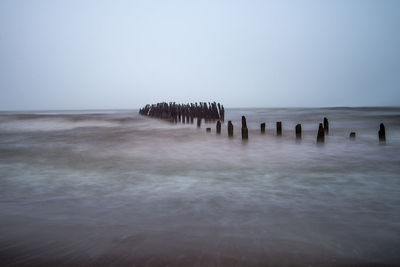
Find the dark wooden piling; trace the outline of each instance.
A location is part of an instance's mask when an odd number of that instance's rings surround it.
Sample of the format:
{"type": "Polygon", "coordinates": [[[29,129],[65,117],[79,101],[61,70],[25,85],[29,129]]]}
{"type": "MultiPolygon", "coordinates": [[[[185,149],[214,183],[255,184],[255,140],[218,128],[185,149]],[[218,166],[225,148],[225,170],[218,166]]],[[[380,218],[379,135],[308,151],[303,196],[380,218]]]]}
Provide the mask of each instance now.
{"type": "Polygon", "coordinates": [[[319,126],[317,137],[317,144],[323,144],[325,139],[325,137],[323,125],[324,124],[320,123],[319,126]]]}
{"type": "Polygon", "coordinates": [[[324,116],[323,122],[323,126],[325,135],[329,135],[329,123],[327,118],[325,117],[324,116]]]}
{"type": "Polygon", "coordinates": [[[245,116],[242,116],[242,128],[247,128],[247,124],[245,116]]]}
{"type": "Polygon", "coordinates": [[[224,106],[222,104],[221,106],[221,110],[220,117],[222,121],[223,122],[224,122],[225,114],[224,106]]]}
{"type": "Polygon", "coordinates": [[[261,132],[261,133],[265,133],[265,131],[266,123],[262,123],[260,124],[261,132]]]}
{"type": "Polygon", "coordinates": [[[385,142],[386,140],[386,138],[385,127],[383,123],[381,123],[380,126],[380,130],[378,131],[379,141],[381,142],[385,142]]]}
{"type": "Polygon", "coordinates": [[[199,116],[197,119],[197,128],[200,128],[201,126],[201,120],[202,120],[199,116]]]}
{"type": "Polygon", "coordinates": [[[302,129],[301,124],[297,124],[295,128],[296,138],[297,139],[301,139],[302,137],[302,129]]]}
{"type": "Polygon", "coordinates": [[[231,121],[228,121],[228,135],[229,137],[233,137],[233,125],[231,121]]]}
{"type": "Polygon", "coordinates": [[[356,136],[356,133],[355,132],[351,132],[349,136],[350,140],[355,140],[356,136]]]}
{"type": "Polygon", "coordinates": [[[281,136],[282,134],[282,122],[278,121],[280,122],[276,122],[276,126],[277,136],[281,136]]]}
{"type": "Polygon", "coordinates": [[[206,128],[206,132],[211,132],[211,128],[206,128]]]}
{"type": "Polygon", "coordinates": [[[217,104],[218,112],[219,116],[222,121],[224,121],[223,118],[223,113],[220,103],[217,104]]]}
{"type": "Polygon", "coordinates": [[[218,120],[216,126],[216,132],[217,134],[221,134],[221,122],[222,121],[218,120]]]}
{"type": "Polygon", "coordinates": [[[248,130],[245,116],[242,116],[242,139],[247,140],[248,138],[248,130]]]}

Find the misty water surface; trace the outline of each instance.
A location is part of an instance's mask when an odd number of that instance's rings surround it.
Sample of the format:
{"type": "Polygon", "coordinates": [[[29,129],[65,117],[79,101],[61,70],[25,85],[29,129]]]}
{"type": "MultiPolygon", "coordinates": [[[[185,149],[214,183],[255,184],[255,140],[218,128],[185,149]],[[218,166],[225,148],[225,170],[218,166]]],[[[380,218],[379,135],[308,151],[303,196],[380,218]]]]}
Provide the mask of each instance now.
{"type": "Polygon", "coordinates": [[[400,264],[400,108],[334,108],[330,109],[229,109],[220,136],[215,135],[215,124],[204,125],[198,130],[195,124],[174,124],[137,115],[137,110],[119,111],[35,112],[1,112],[0,118],[0,262],[6,266],[45,265],[188,266],[330,266],[354,264],[400,264]],[[324,116],[330,120],[330,133],[324,146],[315,145],[317,129],[324,116]],[[243,142],[240,137],[241,115],[246,115],[249,129],[249,141],[243,142]],[[381,122],[386,124],[387,144],[379,144],[377,133],[381,122]],[[295,141],[294,127],[298,122],[303,125],[303,139],[299,143],[295,141]],[[235,135],[233,139],[227,138],[227,119],[233,120],[235,135]],[[283,137],[275,137],[275,123],[280,119],[283,123],[283,137]],[[259,125],[262,121],[267,123],[266,135],[260,135],[259,125]],[[348,140],[350,131],[358,133],[355,141],[348,140]],[[212,133],[206,133],[205,127],[212,127],[212,133]]]}

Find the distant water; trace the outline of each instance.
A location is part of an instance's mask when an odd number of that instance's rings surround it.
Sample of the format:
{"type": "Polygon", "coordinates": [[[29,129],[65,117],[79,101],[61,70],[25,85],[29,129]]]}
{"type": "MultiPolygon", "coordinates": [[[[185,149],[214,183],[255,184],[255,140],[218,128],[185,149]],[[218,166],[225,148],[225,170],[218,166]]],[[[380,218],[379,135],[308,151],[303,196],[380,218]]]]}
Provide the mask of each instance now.
{"type": "Polygon", "coordinates": [[[400,265],[400,108],[332,108],[326,109],[228,109],[221,136],[215,136],[215,124],[210,124],[213,133],[206,133],[204,123],[199,130],[195,124],[173,124],[137,115],[137,110],[118,111],[34,112],[28,113],[0,112],[0,266],[288,266],[391,266],[400,265]],[[330,133],[324,146],[315,145],[317,129],[324,116],[330,120],[330,133]],[[241,114],[247,117],[250,141],[243,143],[240,137],[241,114]],[[387,144],[379,144],[377,134],[381,121],[386,125],[387,144]],[[294,126],[301,122],[303,129],[303,141],[295,142],[294,126]],[[232,140],[227,137],[226,121],[233,120],[235,136],[232,140]],[[283,121],[283,137],[275,137],[275,122],[279,120],[283,121]],[[267,122],[267,133],[261,136],[259,129],[260,122],[267,122]],[[350,131],[356,131],[356,141],[348,140],[350,131]]]}

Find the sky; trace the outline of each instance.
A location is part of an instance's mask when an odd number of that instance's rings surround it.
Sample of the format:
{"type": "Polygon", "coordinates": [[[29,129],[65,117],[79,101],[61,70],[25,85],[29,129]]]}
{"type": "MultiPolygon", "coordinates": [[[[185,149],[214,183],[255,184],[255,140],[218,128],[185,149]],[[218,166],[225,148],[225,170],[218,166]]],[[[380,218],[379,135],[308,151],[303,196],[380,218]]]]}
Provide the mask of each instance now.
{"type": "Polygon", "coordinates": [[[303,1],[211,0],[154,1],[48,0],[0,0],[0,110],[93,109],[121,109],[138,108],[150,103],[175,101],[181,103],[204,101],[218,101],[229,107],[303,107],[348,106],[400,106],[400,1],[368,0],[303,1]]]}

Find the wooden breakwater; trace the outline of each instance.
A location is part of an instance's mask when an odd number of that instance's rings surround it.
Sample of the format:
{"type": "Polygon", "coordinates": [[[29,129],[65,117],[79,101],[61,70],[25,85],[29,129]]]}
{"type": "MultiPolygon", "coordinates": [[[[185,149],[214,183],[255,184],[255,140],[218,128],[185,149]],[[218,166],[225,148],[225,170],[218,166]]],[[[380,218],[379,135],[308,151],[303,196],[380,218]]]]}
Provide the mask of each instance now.
{"type": "Polygon", "coordinates": [[[176,123],[180,122],[183,123],[194,123],[194,119],[197,118],[197,126],[200,127],[201,125],[201,120],[203,119],[207,122],[213,122],[217,120],[224,122],[225,113],[224,106],[219,103],[214,102],[210,103],[204,102],[185,104],[177,104],[174,102],[167,103],[165,102],[154,104],[148,104],[144,107],[139,110],[139,113],[142,115],[165,120],[176,123]]]}
{"type": "MultiPolygon", "coordinates": [[[[167,103],[163,102],[161,103],[153,104],[149,104],[139,110],[139,114],[151,117],[165,120],[176,123],[194,123],[194,118],[197,118],[197,127],[201,129],[201,122],[204,118],[205,123],[209,123],[217,121],[216,126],[216,134],[221,135],[221,121],[224,122],[225,116],[225,111],[222,104],[214,102],[204,102],[185,104],[177,104],[174,102],[167,103]]],[[[316,141],[317,144],[321,144],[325,143],[325,136],[329,136],[329,121],[325,116],[322,123],[319,123],[316,141]]],[[[243,140],[249,140],[247,124],[245,116],[242,116],[242,126],[241,131],[243,140]]],[[[378,135],[379,141],[382,143],[386,142],[386,132],[384,124],[382,122],[379,128],[378,135]]],[[[302,128],[301,124],[297,124],[294,129],[296,140],[302,140],[302,128]]],[[[282,121],[276,121],[276,136],[282,136],[282,121]]],[[[228,121],[227,129],[228,131],[228,137],[233,137],[233,129],[234,127],[232,121],[228,121]]],[[[260,124],[261,134],[265,134],[266,130],[266,123],[264,122],[260,124]]],[[[351,141],[356,139],[356,132],[351,132],[349,136],[351,141]]],[[[207,127],[206,132],[211,133],[211,128],[207,127]]]]}

